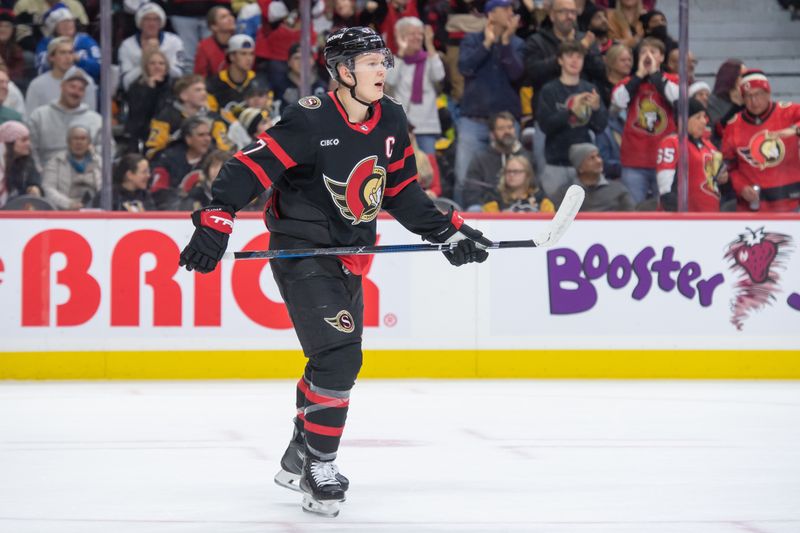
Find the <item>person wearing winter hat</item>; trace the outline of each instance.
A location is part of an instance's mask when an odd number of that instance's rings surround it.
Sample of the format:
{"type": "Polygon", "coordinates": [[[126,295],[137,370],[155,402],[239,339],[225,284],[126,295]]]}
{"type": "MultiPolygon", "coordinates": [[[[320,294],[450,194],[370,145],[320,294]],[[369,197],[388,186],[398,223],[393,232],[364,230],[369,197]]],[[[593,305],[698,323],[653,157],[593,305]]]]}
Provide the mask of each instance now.
{"type": "Polygon", "coordinates": [[[151,2],[145,2],[135,11],[135,21],[138,32],[124,40],[119,49],[119,58],[123,89],[127,90],[141,75],[141,62],[143,51],[158,47],[167,58],[170,66],[170,76],[175,79],[183,75],[187,67],[183,41],[176,34],[163,30],[167,20],[166,13],[158,4],[151,2]]]}
{"type": "Polygon", "coordinates": [[[239,115],[237,121],[230,125],[228,132],[228,137],[240,150],[253,142],[257,136],[264,132],[273,125],[267,110],[256,108],[245,108],[239,115]]]}
{"type": "Polygon", "coordinates": [[[25,194],[39,197],[43,196],[42,181],[31,155],[30,131],[22,122],[10,120],[0,124],[0,207],[13,198],[25,194]]]}
{"type": "Polygon", "coordinates": [[[701,102],[704,106],[708,107],[709,100],[711,93],[711,89],[708,83],[701,81],[697,81],[689,86],[688,90],[688,94],[689,98],[695,98],[701,102]]]}
{"type": "MultiPolygon", "coordinates": [[[[722,163],[722,155],[710,141],[705,131],[709,120],[705,104],[694,96],[689,102],[687,130],[688,134],[688,212],[720,212],[720,193],[719,186],[728,182],[728,174],[722,163]]],[[[659,146],[657,164],[657,179],[661,207],[667,211],[677,211],[677,203],[678,189],[676,176],[680,158],[678,133],[674,133],[662,139],[659,146]]]]}
{"type": "Polygon", "coordinates": [[[772,101],[770,81],[762,70],[751,69],[742,74],[740,88],[745,107],[730,120],[724,130],[722,150],[738,201],[737,211],[795,211],[800,209],[800,174],[797,170],[800,166],[800,104],[772,101]]]}
{"type": "Polygon", "coordinates": [[[77,31],[76,18],[64,4],[59,2],[53,5],[45,15],[43,21],[43,30],[45,37],[38,44],[36,48],[36,66],[39,74],[45,72],[51,68],[48,58],[48,46],[52,39],[59,37],[65,37],[72,40],[75,63],[92,76],[95,82],[99,82],[100,72],[100,49],[98,43],[86,33],[77,31]]]}
{"type": "MultiPolygon", "coordinates": [[[[19,0],[13,3],[13,11],[17,19],[17,40],[21,47],[27,51],[34,52],[41,36],[35,28],[42,26],[46,14],[57,1],[51,0],[19,0]]],[[[86,27],[90,22],[83,4],[80,0],[60,0],[60,3],[66,6],[81,27],[86,27]]]]}
{"type": "MultiPolygon", "coordinates": [[[[576,171],[578,182],[586,192],[586,196],[580,210],[592,212],[619,211],[632,211],[636,208],[630,193],[619,181],[608,181],[603,174],[603,160],[597,147],[590,143],[579,143],[571,146],[569,150],[569,159],[576,171]]],[[[570,184],[566,184],[558,196],[556,204],[558,206],[570,184]]]]}
{"type": "Polygon", "coordinates": [[[209,95],[209,110],[220,112],[230,124],[235,119],[227,113],[231,112],[237,113],[233,108],[243,108],[244,94],[249,86],[254,80],[256,76],[253,67],[255,59],[254,52],[255,42],[249,35],[237,34],[230,38],[226,53],[228,67],[222,70],[215,76],[207,80],[207,88],[209,95]]]}

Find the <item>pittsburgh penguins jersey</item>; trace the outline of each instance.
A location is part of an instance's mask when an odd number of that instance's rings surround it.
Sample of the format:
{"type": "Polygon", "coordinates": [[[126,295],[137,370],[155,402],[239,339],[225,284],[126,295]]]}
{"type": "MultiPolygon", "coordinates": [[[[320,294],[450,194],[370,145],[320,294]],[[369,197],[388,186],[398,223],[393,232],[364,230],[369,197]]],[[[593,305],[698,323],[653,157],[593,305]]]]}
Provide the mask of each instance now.
{"type": "Polygon", "coordinates": [[[748,185],[759,185],[761,189],[760,194],[760,211],[792,211],[800,207],[800,157],[798,146],[799,139],[796,135],[780,138],[769,134],[771,133],[800,124],[800,104],[793,103],[773,102],[765,113],[756,117],[744,110],[738,113],[729,121],[724,130],[723,145],[723,155],[729,171],[732,185],[737,194],[737,210],[749,211],[748,203],[741,198],[741,190],[748,185]]]}
{"type": "MultiPolygon", "coordinates": [[[[212,187],[213,203],[240,209],[264,189],[272,189],[265,216],[269,231],[294,237],[308,246],[339,246],[374,245],[376,237],[376,219],[381,209],[385,209],[409,230],[420,235],[427,235],[446,226],[450,219],[438,210],[418,184],[414,152],[409,140],[407,121],[401,105],[386,96],[375,103],[368,119],[360,123],[351,123],[338,97],[332,92],[319,97],[309,96],[286,108],[279,123],[257,138],[256,142],[244,148],[225,164],[212,187]]],[[[359,256],[340,257],[346,267],[356,274],[362,273],[366,258],[359,256]]]]}

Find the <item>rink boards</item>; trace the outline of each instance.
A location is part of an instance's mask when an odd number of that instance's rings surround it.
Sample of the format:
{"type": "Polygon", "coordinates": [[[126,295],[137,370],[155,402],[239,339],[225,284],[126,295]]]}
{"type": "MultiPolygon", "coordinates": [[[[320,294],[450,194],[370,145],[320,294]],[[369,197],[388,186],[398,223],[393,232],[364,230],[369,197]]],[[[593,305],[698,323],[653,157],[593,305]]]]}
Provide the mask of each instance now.
{"type": "MultiPolygon", "coordinates": [[[[799,215],[697,217],[635,214],[628,216],[582,215],[555,248],[494,251],[484,265],[453,268],[437,252],[375,256],[365,277],[365,355],[362,377],[529,377],[800,378],[800,219],[799,215]]],[[[297,376],[305,362],[269,269],[264,261],[225,262],[214,274],[200,275],[177,269],[177,255],[194,229],[185,214],[113,215],[102,213],[36,215],[0,212],[0,378],[22,379],[151,378],[280,378],[297,376]]],[[[469,221],[495,240],[527,239],[546,228],[547,217],[537,215],[508,217],[475,215],[469,221]]],[[[265,248],[269,240],[258,214],[238,216],[228,250],[265,248]]],[[[379,244],[417,243],[418,239],[388,217],[378,222],[379,244]]]]}

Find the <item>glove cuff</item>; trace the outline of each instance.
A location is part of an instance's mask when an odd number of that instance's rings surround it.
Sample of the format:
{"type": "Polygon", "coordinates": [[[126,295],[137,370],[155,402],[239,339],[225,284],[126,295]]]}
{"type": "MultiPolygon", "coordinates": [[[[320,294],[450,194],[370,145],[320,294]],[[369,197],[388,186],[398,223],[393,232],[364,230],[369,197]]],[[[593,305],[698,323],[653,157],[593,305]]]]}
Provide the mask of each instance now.
{"type": "Polygon", "coordinates": [[[197,227],[206,227],[224,234],[230,235],[233,230],[233,224],[234,214],[227,207],[208,207],[195,211],[192,215],[193,224],[197,227]]]}
{"type": "Polygon", "coordinates": [[[448,241],[453,235],[457,233],[464,224],[464,220],[459,213],[451,208],[451,209],[448,215],[449,220],[447,224],[439,229],[429,234],[424,235],[424,239],[435,243],[443,243],[448,241]]]}

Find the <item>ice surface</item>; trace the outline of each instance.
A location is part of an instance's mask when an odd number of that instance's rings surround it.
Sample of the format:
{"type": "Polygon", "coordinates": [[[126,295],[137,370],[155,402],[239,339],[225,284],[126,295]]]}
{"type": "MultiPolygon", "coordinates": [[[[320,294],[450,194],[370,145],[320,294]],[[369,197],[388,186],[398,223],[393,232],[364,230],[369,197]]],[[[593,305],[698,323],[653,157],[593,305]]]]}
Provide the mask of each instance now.
{"type": "Polygon", "coordinates": [[[337,463],[353,483],[338,519],[316,517],[300,510],[300,495],[274,485],[272,478],[291,433],[294,395],[293,381],[151,382],[0,382],[0,533],[169,533],[374,532],[701,533],[800,533],[800,383],[773,381],[403,381],[364,380],[354,388],[348,423],[337,463]]]}

